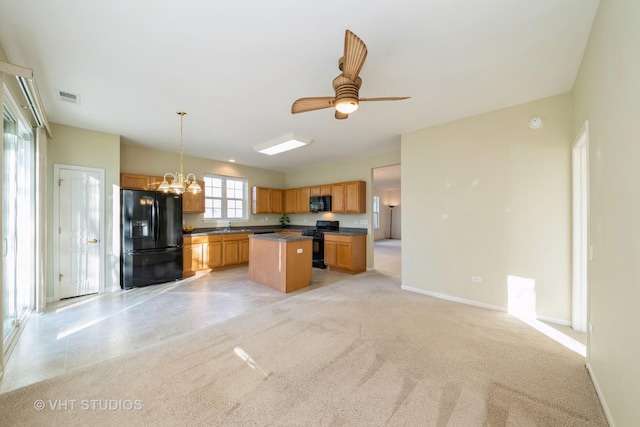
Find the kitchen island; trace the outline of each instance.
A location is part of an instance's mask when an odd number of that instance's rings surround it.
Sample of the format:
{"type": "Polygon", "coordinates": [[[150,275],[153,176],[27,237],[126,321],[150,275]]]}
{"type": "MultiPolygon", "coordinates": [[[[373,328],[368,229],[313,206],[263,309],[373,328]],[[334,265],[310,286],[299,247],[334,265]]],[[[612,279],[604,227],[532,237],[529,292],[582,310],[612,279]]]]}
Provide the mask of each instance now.
{"type": "Polygon", "coordinates": [[[291,292],[308,286],[312,276],[312,237],[281,234],[258,234],[249,236],[249,279],[285,293],[291,292]]]}

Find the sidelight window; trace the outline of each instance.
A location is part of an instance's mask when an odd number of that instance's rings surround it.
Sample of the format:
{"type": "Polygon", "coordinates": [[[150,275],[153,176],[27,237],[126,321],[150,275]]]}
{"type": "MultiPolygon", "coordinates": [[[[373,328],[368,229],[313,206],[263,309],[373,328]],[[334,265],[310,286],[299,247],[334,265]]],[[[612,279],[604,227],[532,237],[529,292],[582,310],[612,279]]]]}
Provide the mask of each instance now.
{"type": "Polygon", "coordinates": [[[379,197],[374,195],[373,200],[373,210],[372,208],[373,216],[373,227],[374,229],[378,229],[380,228],[379,223],[379,197]]]}

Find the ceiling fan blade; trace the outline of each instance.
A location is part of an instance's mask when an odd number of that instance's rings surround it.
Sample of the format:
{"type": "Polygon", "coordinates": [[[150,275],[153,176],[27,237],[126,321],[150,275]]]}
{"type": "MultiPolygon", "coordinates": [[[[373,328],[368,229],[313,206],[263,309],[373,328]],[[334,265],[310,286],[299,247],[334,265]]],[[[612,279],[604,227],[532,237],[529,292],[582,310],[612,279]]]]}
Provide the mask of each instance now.
{"type": "Polygon", "coordinates": [[[335,118],[339,120],[347,119],[349,116],[349,114],[343,113],[340,112],[336,110],[335,113],[335,118]]]}
{"type": "Polygon", "coordinates": [[[300,98],[294,102],[291,109],[291,113],[294,114],[311,111],[318,110],[326,108],[330,108],[334,106],[335,102],[335,97],[310,97],[308,98],[300,98]]]}
{"type": "Polygon", "coordinates": [[[357,99],[361,102],[366,101],[392,101],[408,99],[411,97],[380,97],[378,98],[361,98],[357,99]]]}
{"type": "Polygon", "coordinates": [[[362,40],[352,32],[350,30],[346,30],[345,37],[343,70],[343,75],[353,81],[356,79],[365,61],[367,54],[367,50],[366,46],[362,40]]]}

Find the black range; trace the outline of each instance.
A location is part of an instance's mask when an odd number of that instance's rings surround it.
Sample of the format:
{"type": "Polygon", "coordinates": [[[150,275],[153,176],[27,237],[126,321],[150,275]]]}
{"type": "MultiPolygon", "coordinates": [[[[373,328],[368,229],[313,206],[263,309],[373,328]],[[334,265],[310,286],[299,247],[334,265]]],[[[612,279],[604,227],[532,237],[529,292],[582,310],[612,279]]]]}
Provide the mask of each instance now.
{"type": "Polygon", "coordinates": [[[339,232],[339,221],[335,221],[317,220],[315,229],[309,229],[301,231],[303,236],[309,236],[313,237],[313,246],[312,263],[313,267],[324,269],[326,266],[324,262],[324,232],[339,232]]]}

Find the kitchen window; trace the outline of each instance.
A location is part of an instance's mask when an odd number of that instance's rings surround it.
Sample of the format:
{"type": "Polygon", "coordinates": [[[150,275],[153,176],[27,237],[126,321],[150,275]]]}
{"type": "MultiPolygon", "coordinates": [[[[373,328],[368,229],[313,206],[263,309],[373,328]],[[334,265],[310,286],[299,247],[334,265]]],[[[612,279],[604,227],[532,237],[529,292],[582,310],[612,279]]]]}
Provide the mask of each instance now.
{"type": "Polygon", "coordinates": [[[224,220],[248,220],[248,187],[247,180],[243,178],[231,177],[209,174],[204,174],[205,190],[205,210],[204,217],[205,221],[224,220]]]}

